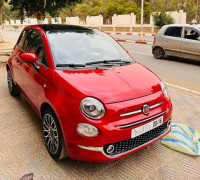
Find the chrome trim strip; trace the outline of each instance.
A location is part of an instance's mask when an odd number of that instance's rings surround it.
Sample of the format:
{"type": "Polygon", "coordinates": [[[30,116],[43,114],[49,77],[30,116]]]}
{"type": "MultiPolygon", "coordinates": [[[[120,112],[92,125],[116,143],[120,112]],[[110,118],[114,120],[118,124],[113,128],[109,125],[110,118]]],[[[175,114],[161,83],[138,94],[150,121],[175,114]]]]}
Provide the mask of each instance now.
{"type": "Polygon", "coordinates": [[[163,104],[165,102],[162,101],[158,103],[151,106],[150,105],[150,109],[156,108],[157,107],[163,104]]]}
{"type": "MultiPolygon", "coordinates": [[[[142,112],[142,109],[140,109],[126,113],[120,114],[120,118],[121,117],[127,116],[135,114],[142,112]]],[[[148,107],[151,109],[155,108],[163,104],[165,102],[162,101],[158,103],[148,107]]]]}
{"type": "Polygon", "coordinates": [[[103,151],[103,147],[99,147],[87,146],[83,145],[79,145],[77,146],[83,149],[94,151],[104,152],[103,151]]]}
{"type": "Polygon", "coordinates": [[[132,149],[130,150],[120,154],[116,155],[110,155],[110,156],[104,153],[103,147],[94,147],[90,146],[78,145],[79,147],[87,150],[102,152],[102,154],[103,154],[107,157],[112,158],[116,158],[114,157],[120,156],[124,154],[126,154],[130,152],[140,148],[141,146],[145,146],[145,145],[150,143],[157,139],[158,139],[169,132],[171,127],[171,125],[169,126],[168,127],[164,133],[150,141],[146,142],[148,143],[142,144],[143,145],[136,147],[138,148],[132,149]]]}
{"type": "Polygon", "coordinates": [[[137,122],[132,123],[118,126],[115,128],[125,128],[139,124],[150,120],[160,116],[166,113],[167,112],[167,108],[164,112],[163,110],[162,112],[157,114],[145,119],[137,121],[137,122]]]}
{"type": "Polygon", "coordinates": [[[122,114],[120,114],[120,118],[121,117],[127,116],[139,113],[143,112],[142,111],[142,109],[140,109],[135,111],[134,111],[122,114]]]}

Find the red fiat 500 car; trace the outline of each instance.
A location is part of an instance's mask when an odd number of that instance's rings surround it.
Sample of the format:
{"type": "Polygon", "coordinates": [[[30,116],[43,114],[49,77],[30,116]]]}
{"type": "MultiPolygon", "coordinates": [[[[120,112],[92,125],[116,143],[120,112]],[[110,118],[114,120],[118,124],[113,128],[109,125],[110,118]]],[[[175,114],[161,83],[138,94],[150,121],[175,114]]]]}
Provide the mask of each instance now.
{"type": "Polygon", "coordinates": [[[68,156],[74,159],[86,161],[108,161],[120,158],[142,148],[156,141],[169,133],[172,114],[172,105],[166,87],[160,79],[151,71],[133,60],[125,50],[111,37],[105,33],[97,30],[77,26],[63,25],[35,25],[33,26],[28,26],[23,30],[6,66],[7,70],[8,87],[11,95],[16,96],[21,92],[32,106],[43,121],[43,132],[45,144],[48,151],[52,158],[56,159],[60,159],[68,156]]]}

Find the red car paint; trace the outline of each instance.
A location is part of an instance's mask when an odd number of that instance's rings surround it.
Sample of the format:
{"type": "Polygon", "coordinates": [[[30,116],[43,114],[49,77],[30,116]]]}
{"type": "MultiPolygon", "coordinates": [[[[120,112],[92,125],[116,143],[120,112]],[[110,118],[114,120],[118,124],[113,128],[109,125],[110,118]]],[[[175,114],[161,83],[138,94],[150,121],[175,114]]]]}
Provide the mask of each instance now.
{"type": "Polygon", "coordinates": [[[170,98],[166,98],[161,90],[160,79],[152,72],[137,62],[130,65],[98,69],[82,70],[57,70],[54,66],[53,58],[45,32],[41,27],[35,25],[26,27],[25,29],[31,28],[39,31],[42,37],[49,67],[47,68],[43,66],[38,62],[35,63],[39,68],[39,72],[34,68],[31,63],[27,63],[23,62],[20,55],[24,52],[16,45],[8,61],[8,65],[12,73],[14,82],[41,118],[42,118],[42,108],[45,103],[51,106],[58,118],[64,138],[67,154],[74,159],[86,161],[108,161],[117,159],[140,149],[156,141],[168,133],[170,129],[160,136],[147,143],[127,152],[112,157],[100,152],[88,150],[79,147],[78,145],[97,147],[103,147],[108,144],[125,140],[131,138],[131,130],[135,128],[153,121],[154,119],[137,125],[121,129],[117,128],[118,126],[135,122],[152,116],[166,110],[163,116],[165,122],[172,118],[172,106],[170,98]],[[106,111],[105,116],[99,120],[93,120],[85,116],[80,109],[80,101],[86,97],[94,97],[103,103],[106,111]],[[97,127],[99,131],[99,135],[95,137],[86,137],[77,133],[77,125],[80,123],[88,123],[97,127]],[[144,104],[153,105],[163,100],[163,105],[151,110],[148,115],[141,114],[136,114],[124,117],[120,117],[121,114],[141,109],[144,104]]]}

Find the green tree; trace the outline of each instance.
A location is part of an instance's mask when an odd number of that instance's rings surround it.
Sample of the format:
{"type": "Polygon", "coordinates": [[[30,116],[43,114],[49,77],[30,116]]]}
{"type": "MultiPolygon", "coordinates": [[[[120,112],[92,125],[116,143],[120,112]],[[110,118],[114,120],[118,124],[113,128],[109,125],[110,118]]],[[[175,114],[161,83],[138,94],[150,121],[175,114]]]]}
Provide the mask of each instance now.
{"type": "Polygon", "coordinates": [[[104,15],[105,11],[105,6],[106,8],[107,4],[110,0],[84,0],[83,3],[80,3],[75,6],[73,10],[74,11],[73,15],[76,15],[82,17],[91,16],[104,15]]]}
{"type": "Polygon", "coordinates": [[[4,0],[0,0],[0,27],[2,24],[2,16],[3,12],[4,0]]]}
{"type": "Polygon", "coordinates": [[[160,12],[157,12],[153,15],[154,21],[155,26],[160,27],[160,28],[165,25],[169,24],[173,24],[174,23],[174,19],[169,15],[167,15],[163,10],[162,12],[158,13],[160,12]]]}
{"type": "MultiPolygon", "coordinates": [[[[68,16],[76,16],[85,17],[89,15],[90,16],[102,15],[105,17],[110,17],[114,15],[112,14],[117,14],[119,15],[124,14],[128,14],[132,13],[136,14],[138,20],[139,18],[140,20],[141,8],[140,10],[141,5],[141,1],[139,0],[84,0],[83,2],[75,5],[70,11],[69,7],[68,7],[63,11],[67,12],[65,14],[68,16]],[[73,13],[71,13],[72,11],[73,9],[73,13]]],[[[153,0],[145,0],[144,7],[144,18],[149,19],[149,17],[151,13],[150,2],[153,0]]]]}
{"type": "Polygon", "coordinates": [[[17,11],[11,11],[11,6],[6,3],[5,2],[3,9],[3,21],[6,20],[12,20],[10,19],[14,20],[19,19],[19,14],[18,16],[19,12],[17,11]]]}
{"type": "MultiPolygon", "coordinates": [[[[195,15],[197,8],[197,0],[152,0],[151,5],[152,12],[156,12],[159,11],[159,12],[163,11],[167,12],[168,11],[173,11],[182,10],[187,13],[187,22],[190,23],[192,19],[196,18],[195,17],[195,15]]],[[[199,13],[198,15],[200,16],[200,11],[197,12],[199,13]]],[[[199,8],[200,6],[200,0],[199,2],[199,8]]]]}
{"type": "Polygon", "coordinates": [[[137,15],[135,16],[139,16],[141,12],[139,11],[141,11],[140,7],[137,6],[136,2],[128,0],[113,0],[115,1],[110,1],[107,5],[106,9],[105,10],[105,16],[112,16],[113,14],[117,14],[119,15],[124,14],[128,14],[133,13],[137,15]]]}
{"type": "Polygon", "coordinates": [[[31,17],[29,16],[35,15],[35,16],[39,22],[41,22],[45,16],[45,13],[49,13],[53,17],[57,15],[60,10],[68,5],[71,5],[82,1],[80,0],[10,0],[9,3],[12,7],[12,10],[19,10],[19,14],[21,19],[24,19],[25,16],[31,17]]]}

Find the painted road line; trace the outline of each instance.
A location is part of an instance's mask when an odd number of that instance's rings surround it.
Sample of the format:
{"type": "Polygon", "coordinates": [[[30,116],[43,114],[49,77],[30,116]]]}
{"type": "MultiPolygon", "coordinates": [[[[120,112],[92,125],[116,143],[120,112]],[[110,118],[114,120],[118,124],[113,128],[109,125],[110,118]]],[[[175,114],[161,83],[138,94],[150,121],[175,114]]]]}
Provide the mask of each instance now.
{"type": "Polygon", "coordinates": [[[119,39],[115,39],[116,41],[121,42],[135,43],[140,44],[153,45],[153,42],[141,41],[137,40],[133,40],[119,39]]]}
{"type": "MultiPolygon", "coordinates": [[[[107,34],[118,35],[128,35],[131,36],[129,35],[136,36],[141,36],[141,33],[137,33],[127,32],[106,32],[107,34]]],[[[148,34],[144,33],[143,36],[156,36],[156,34],[155,33],[151,34],[147,33],[148,34]]]]}
{"type": "Polygon", "coordinates": [[[129,51],[127,52],[132,53],[141,55],[150,56],[154,56],[152,54],[140,53],[141,52],[129,51]]]}
{"type": "Polygon", "coordinates": [[[200,96],[200,91],[190,90],[192,89],[184,88],[184,87],[169,83],[165,82],[166,85],[173,88],[177,89],[181,91],[185,91],[185,92],[200,96]]]}

